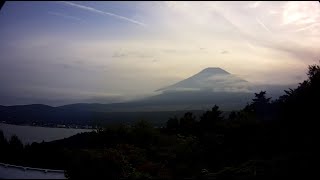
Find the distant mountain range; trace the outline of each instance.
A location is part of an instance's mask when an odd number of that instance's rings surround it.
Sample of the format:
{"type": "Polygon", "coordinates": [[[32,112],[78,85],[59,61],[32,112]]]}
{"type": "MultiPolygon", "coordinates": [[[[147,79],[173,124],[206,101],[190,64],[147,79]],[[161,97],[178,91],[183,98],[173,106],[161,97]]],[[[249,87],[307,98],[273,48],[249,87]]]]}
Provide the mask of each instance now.
{"type": "Polygon", "coordinates": [[[95,124],[103,122],[119,122],[132,121],[140,118],[151,119],[160,122],[164,122],[174,115],[181,115],[186,111],[193,111],[197,113],[207,110],[216,104],[224,111],[238,110],[244,107],[254,96],[254,92],[265,90],[271,97],[275,98],[283,94],[283,90],[296,87],[298,85],[255,85],[228,72],[220,68],[207,68],[186,79],[169,86],[156,90],[161,94],[133,101],[121,103],[103,104],[95,103],[91,104],[85,103],[72,104],[57,107],[53,107],[39,104],[31,105],[9,106],[0,106],[0,121],[5,121],[10,123],[21,124],[25,123],[29,124],[33,122],[40,124],[47,123],[58,124],[95,124]]]}

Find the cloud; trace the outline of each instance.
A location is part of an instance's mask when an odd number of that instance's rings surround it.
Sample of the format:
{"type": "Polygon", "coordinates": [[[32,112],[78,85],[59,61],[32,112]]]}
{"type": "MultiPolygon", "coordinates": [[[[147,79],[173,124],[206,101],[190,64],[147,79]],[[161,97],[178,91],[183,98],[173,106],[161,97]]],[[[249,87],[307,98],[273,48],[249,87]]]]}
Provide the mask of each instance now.
{"type": "MultiPolygon", "coordinates": [[[[147,93],[159,87],[167,85],[190,76],[199,70],[208,67],[215,66],[228,69],[230,72],[245,76],[248,81],[287,82],[291,81],[295,75],[305,74],[305,65],[310,63],[319,58],[320,39],[319,2],[265,2],[261,4],[254,2],[186,2],[174,2],[168,7],[162,2],[134,2],[133,6],[125,5],[127,11],[125,17],[117,15],[121,11],[113,11],[117,14],[100,11],[98,5],[89,7],[71,2],[58,2],[66,8],[70,8],[76,11],[92,13],[103,18],[111,18],[139,28],[121,28],[112,23],[112,29],[108,24],[100,23],[90,16],[85,18],[92,19],[91,26],[86,29],[69,29],[64,33],[60,33],[59,26],[53,27],[52,31],[32,32],[22,38],[16,35],[2,37],[11,39],[2,41],[1,53],[3,58],[0,62],[0,82],[6,82],[3,87],[17,85],[15,89],[33,86],[45,86],[49,88],[62,87],[70,87],[70,92],[62,88],[61,95],[46,89],[42,90],[31,89],[29,94],[34,91],[34,97],[40,92],[48,92],[42,97],[61,97],[67,99],[71,94],[73,99],[110,96],[108,95],[95,95],[94,92],[120,92],[125,95],[137,93],[147,93]],[[135,23],[135,14],[139,14],[149,26],[142,33],[140,28],[141,22],[135,23]],[[80,94],[75,97],[80,88],[93,94],[80,94]],[[251,4],[252,8],[247,8],[251,4]]],[[[44,15],[65,18],[69,21],[80,21],[80,18],[71,16],[71,12],[62,13],[61,9],[44,15]]],[[[118,4],[114,3],[106,3],[103,7],[122,7],[123,3],[118,4]]],[[[25,95],[24,91],[15,92],[7,90],[9,94],[25,95]]]]}
{"type": "Polygon", "coordinates": [[[31,104],[35,103],[38,104],[45,104],[55,106],[63,105],[73,103],[79,103],[83,102],[92,103],[108,103],[119,102],[125,99],[125,97],[118,93],[109,93],[93,91],[82,90],[70,88],[56,87],[34,86],[30,87],[26,86],[22,87],[16,86],[7,86],[4,88],[0,89],[0,104],[3,105],[31,104]]]}
{"type": "Polygon", "coordinates": [[[267,31],[271,33],[272,33],[268,27],[258,18],[256,16],[256,21],[257,21],[260,26],[261,24],[261,28],[262,27],[267,31]]]}
{"type": "Polygon", "coordinates": [[[220,53],[222,54],[228,54],[229,52],[225,50],[220,53]]]}
{"type": "Polygon", "coordinates": [[[117,58],[126,57],[128,56],[128,54],[120,52],[114,52],[112,56],[113,58],[117,58]]]}
{"type": "Polygon", "coordinates": [[[74,20],[84,22],[82,19],[72,16],[67,15],[59,12],[53,12],[49,11],[48,14],[49,14],[65,18],[66,19],[74,20]]]}
{"type": "MultiPolygon", "coordinates": [[[[196,53],[199,51],[197,50],[196,50],[192,48],[193,49],[189,48],[191,49],[187,48],[189,49],[185,48],[178,48],[174,47],[169,49],[167,48],[160,48],[162,49],[160,51],[164,54],[172,55],[176,54],[174,55],[181,54],[189,54],[196,53]]],[[[206,49],[204,48],[199,48],[200,51],[202,51],[202,53],[206,51],[206,49]]]]}
{"type": "Polygon", "coordinates": [[[145,27],[147,25],[143,23],[126,17],[112,13],[99,10],[91,7],[78,4],[70,2],[62,1],[64,3],[71,6],[81,9],[93,12],[98,14],[111,16],[114,17],[118,18],[119,19],[125,20],[132,23],[137,24],[145,27]]]}
{"type": "Polygon", "coordinates": [[[320,19],[320,12],[319,3],[313,2],[289,2],[284,5],[283,10],[282,17],[283,21],[283,25],[293,24],[296,25],[305,25],[315,23],[319,21],[320,19]]]}
{"type": "Polygon", "coordinates": [[[163,52],[166,53],[177,53],[177,50],[173,49],[164,49],[163,52]]]}
{"type": "Polygon", "coordinates": [[[132,51],[115,51],[112,56],[113,58],[117,58],[132,57],[145,58],[149,58],[153,57],[152,53],[151,52],[147,53],[149,52],[132,51]]]}
{"type": "Polygon", "coordinates": [[[262,1],[257,1],[248,5],[249,8],[254,8],[252,9],[259,7],[261,5],[262,1]]]}
{"type": "Polygon", "coordinates": [[[295,32],[297,32],[309,30],[312,29],[310,30],[317,28],[315,29],[320,29],[320,23],[316,23],[309,25],[309,26],[297,29],[295,32]]]}

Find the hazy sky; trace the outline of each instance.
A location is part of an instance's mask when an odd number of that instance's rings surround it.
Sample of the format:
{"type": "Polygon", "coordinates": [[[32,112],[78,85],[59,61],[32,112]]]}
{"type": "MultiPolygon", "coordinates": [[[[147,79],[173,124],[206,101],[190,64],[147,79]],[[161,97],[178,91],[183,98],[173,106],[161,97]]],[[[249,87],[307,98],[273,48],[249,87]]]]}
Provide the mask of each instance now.
{"type": "Polygon", "coordinates": [[[308,65],[316,63],[320,60],[320,5],[319,1],[299,2],[193,2],[124,2],[78,2],[67,1],[63,2],[6,2],[0,13],[0,104],[7,105],[15,104],[44,103],[52,105],[80,102],[110,102],[153,93],[157,89],[164,87],[186,78],[208,67],[219,67],[250,82],[257,83],[274,83],[279,84],[300,82],[306,78],[306,69],[308,65]]]}

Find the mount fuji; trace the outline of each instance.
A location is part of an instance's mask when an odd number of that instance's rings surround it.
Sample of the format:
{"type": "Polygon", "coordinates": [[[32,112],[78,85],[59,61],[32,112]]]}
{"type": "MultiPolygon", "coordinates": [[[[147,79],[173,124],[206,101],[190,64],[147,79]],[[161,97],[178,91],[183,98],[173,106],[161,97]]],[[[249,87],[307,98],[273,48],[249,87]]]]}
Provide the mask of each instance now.
{"type": "Polygon", "coordinates": [[[159,91],[165,92],[172,91],[201,91],[206,90],[204,91],[223,92],[250,92],[250,83],[247,81],[229,73],[226,71],[220,68],[215,67],[213,68],[207,68],[196,74],[188,78],[170,86],[156,90],[159,91]]]}

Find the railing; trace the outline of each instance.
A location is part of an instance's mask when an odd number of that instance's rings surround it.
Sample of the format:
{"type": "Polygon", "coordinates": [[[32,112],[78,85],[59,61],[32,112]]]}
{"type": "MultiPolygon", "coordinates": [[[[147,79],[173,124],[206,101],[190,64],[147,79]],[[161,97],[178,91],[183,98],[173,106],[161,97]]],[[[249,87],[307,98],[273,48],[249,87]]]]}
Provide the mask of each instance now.
{"type": "Polygon", "coordinates": [[[1,166],[5,168],[10,168],[7,170],[12,170],[16,169],[21,171],[22,170],[29,174],[31,173],[40,175],[39,177],[40,178],[44,176],[49,176],[54,175],[52,176],[57,176],[57,175],[62,178],[63,177],[65,178],[64,170],[60,170],[46,169],[36,168],[21,166],[13,165],[4,163],[0,163],[0,167],[1,166]],[[38,172],[38,173],[34,173],[34,172],[38,172]],[[41,174],[44,173],[43,175],[42,175],[41,174]],[[46,175],[44,175],[44,174],[48,174],[46,175]]]}
{"type": "Polygon", "coordinates": [[[13,165],[2,163],[0,163],[0,165],[1,165],[7,168],[8,167],[19,168],[25,170],[31,170],[38,171],[42,171],[47,173],[48,172],[63,173],[64,173],[64,170],[59,170],[47,169],[35,168],[29,167],[19,166],[13,165]]]}

